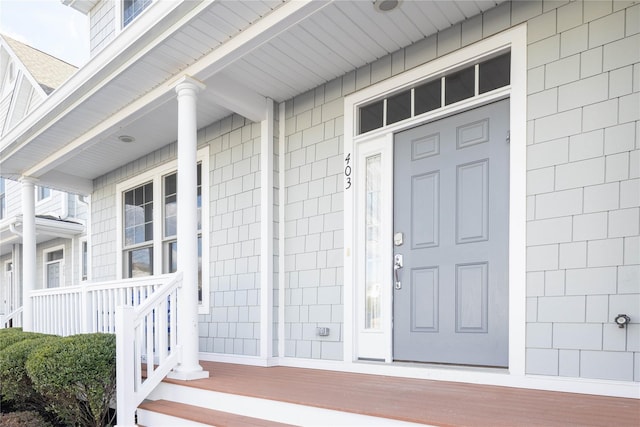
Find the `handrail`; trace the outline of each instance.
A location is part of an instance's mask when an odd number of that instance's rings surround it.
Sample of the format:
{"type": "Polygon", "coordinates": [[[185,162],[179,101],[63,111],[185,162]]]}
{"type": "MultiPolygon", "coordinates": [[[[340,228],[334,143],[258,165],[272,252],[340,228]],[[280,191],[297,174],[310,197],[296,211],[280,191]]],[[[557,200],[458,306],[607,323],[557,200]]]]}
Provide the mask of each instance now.
{"type": "Polygon", "coordinates": [[[177,273],[170,282],[158,289],[137,307],[120,305],[116,309],[115,323],[116,331],[116,357],[118,362],[116,368],[118,426],[134,426],[136,408],[178,363],[181,355],[181,348],[177,344],[177,306],[178,290],[182,285],[182,273],[177,273]],[[146,367],[146,377],[142,371],[146,367]]]}
{"type": "Polygon", "coordinates": [[[150,285],[162,283],[175,277],[174,273],[160,275],[148,276],[141,278],[132,278],[99,282],[88,282],[84,284],[70,286],[32,290],[30,293],[31,296],[48,295],[65,294],[71,291],[86,289],[87,290],[98,290],[102,289],[106,290],[113,289],[117,289],[125,287],[129,284],[134,285],[150,285]]]}
{"type": "Polygon", "coordinates": [[[11,327],[22,327],[22,316],[23,308],[22,306],[10,313],[5,315],[0,315],[0,329],[11,327]]]}
{"type": "Polygon", "coordinates": [[[115,333],[115,310],[117,306],[122,305],[136,306],[141,304],[161,285],[174,279],[174,274],[161,275],[115,281],[91,283],[66,287],[35,290],[29,293],[32,300],[34,317],[33,322],[33,330],[37,332],[48,333],[66,336],[76,334],[94,332],[115,333]]]}

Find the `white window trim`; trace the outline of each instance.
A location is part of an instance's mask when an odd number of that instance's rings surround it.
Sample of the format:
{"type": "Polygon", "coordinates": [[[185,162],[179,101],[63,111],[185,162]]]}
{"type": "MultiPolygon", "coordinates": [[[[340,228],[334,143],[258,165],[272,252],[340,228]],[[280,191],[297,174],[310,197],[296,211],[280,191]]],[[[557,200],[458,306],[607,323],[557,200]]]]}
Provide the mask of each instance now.
{"type": "Polygon", "coordinates": [[[65,277],[64,270],[65,272],[66,249],[65,245],[60,245],[42,250],[42,258],[43,288],[48,289],[48,283],[47,266],[51,263],[60,262],[60,269],[59,286],[60,288],[65,286],[65,277]],[[54,261],[49,262],[47,259],[48,254],[62,249],[62,259],[54,261]]]}
{"type": "MultiPolygon", "coordinates": [[[[510,162],[509,267],[509,374],[523,376],[525,372],[525,319],[526,297],[525,287],[526,159],[526,38],[527,28],[526,23],[500,33],[345,97],[344,106],[345,115],[344,126],[345,143],[344,156],[349,156],[356,161],[364,155],[357,150],[367,149],[379,144],[390,147],[394,132],[440,117],[469,109],[496,99],[510,98],[510,162]],[[446,107],[424,115],[357,136],[357,115],[359,106],[428,78],[472,62],[489,54],[507,49],[511,50],[511,85],[446,107]]],[[[362,241],[356,237],[355,216],[360,210],[360,202],[357,198],[358,192],[354,181],[359,173],[359,164],[352,164],[352,188],[344,191],[345,258],[344,271],[344,360],[348,363],[358,360],[361,342],[366,340],[358,331],[358,290],[355,285],[358,281],[358,260],[361,254],[362,241]]],[[[388,363],[392,361],[392,331],[391,326],[392,290],[388,289],[383,304],[385,324],[381,337],[375,338],[378,343],[382,342],[383,351],[377,355],[388,363]]],[[[392,208],[383,213],[388,241],[392,242],[392,208]]],[[[391,148],[379,150],[383,157],[383,163],[388,165],[391,148]]],[[[389,278],[392,262],[392,246],[391,250],[386,250],[389,278]]],[[[431,367],[426,369],[442,374],[443,368],[431,367]]],[[[386,188],[387,194],[391,195],[392,189],[386,188]]],[[[348,185],[346,175],[343,188],[348,185]]]]}
{"type": "Polygon", "coordinates": [[[90,278],[91,264],[91,255],[90,257],[91,249],[87,237],[83,235],[78,241],[79,250],[78,251],[78,279],[80,283],[88,282],[90,278]],[[87,246],[87,257],[86,261],[87,277],[83,279],[83,266],[84,262],[83,255],[83,246],[85,243],[87,246]]]}
{"type": "Polygon", "coordinates": [[[0,178],[1,181],[2,179],[3,185],[3,189],[0,193],[0,199],[4,200],[4,204],[0,204],[0,220],[2,220],[6,218],[7,214],[7,180],[3,178],[0,178]]]}
{"type": "MultiPolygon", "coordinates": [[[[156,256],[159,255],[161,261],[161,242],[156,242],[155,236],[159,236],[162,229],[162,211],[159,212],[153,208],[153,239],[150,244],[147,241],[133,244],[126,248],[123,241],[120,247],[118,260],[123,263],[123,251],[128,250],[134,250],[146,248],[151,246],[153,254],[153,268],[152,275],[162,274],[162,263],[158,264],[156,256]]],[[[138,187],[151,183],[153,188],[153,198],[154,208],[156,202],[161,196],[162,188],[157,185],[161,181],[161,177],[151,176],[149,178],[146,173],[140,176],[148,177],[139,182],[134,177],[132,185],[123,189],[117,194],[117,199],[121,204],[124,193],[138,187]]],[[[124,227],[124,220],[118,228],[118,236],[122,238],[124,227]]],[[[119,278],[124,278],[124,263],[119,266],[119,278]]],[[[118,210],[117,214],[122,216],[123,206],[121,205],[118,210]]]]}
{"type": "Polygon", "coordinates": [[[4,310],[3,314],[8,314],[13,311],[15,304],[15,271],[13,257],[5,261],[4,260],[2,274],[3,287],[0,292],[0,296],[2,299],[0,302],[2,310],[4,310]],[[9,269],[9,265],[11,265],[11,269],[9,269]]]}
{"type": "Polygon", "coordinates": [[[131,20],[126,26],[124,23],[124,0],[116,0],[115,3],[115,10],[117,23],[116,24],[116,33],[122,32],[123,30],[131,25],[143,14],[156,2],[156,0],[152,0],[150,4],[148,5],[135,16],[131,20]]]}
{"type": "Polygon", "coordinates": [[[54,190],[45,186],[37,185],[35,187],[34,193],[35,192],[34,196],[36,201],[36,206],[40,205],[49,201],[52,200],[54,194],[54,190]],[[39,194],[40,188],[46,188],[50,191],[48,196],[41,199],[39,199],[39,194]]]}
{"type": "Polygon", "coordinates": [[[115,32],[117,36],[124,28],[124,13],[123,0],[118,0],[114,2],[115,26],[115,32]]]}
{"type": "MultiPolygon", "coordinates": [[[[116,249],[117,253],[116,262],[116,279],[123,279],[123,258],[122,254],[124,249],[123,235],[122,194],[127,190],[148,182],[153,181],[153,195],[154,199],[153,222],[153,275],[163,275],[163,245],[165,240],[162,231],[163,226],[162,191],[163,185],[162,181],[163,177],[177,171],[177,160],[173,160],[162,165],[117,184],[115,192],[116,202],[116,249]]],[[[201,210],[202,220],[201,228],[202,240],[202,302],[199,306],[199,314],[208,314],[210,310],[210,264],[209,195],[209,147],[205,146],[197,151],[197,161],[201,163],[202,183],[202,206],[201,210]]]]}

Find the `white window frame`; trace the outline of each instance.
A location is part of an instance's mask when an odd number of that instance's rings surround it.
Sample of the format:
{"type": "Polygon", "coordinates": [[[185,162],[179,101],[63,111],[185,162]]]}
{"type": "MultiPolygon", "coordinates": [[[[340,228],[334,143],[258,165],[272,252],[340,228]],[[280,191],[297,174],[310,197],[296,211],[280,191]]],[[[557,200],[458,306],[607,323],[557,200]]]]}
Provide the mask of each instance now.
{"type": "Polygon", "coordinates": [[[48,289],[53,289],[48,287],[48,265],[56,263],[60,264],[59,287],[65,287],[65,281],[64,268],[65,270],[66,249],[64,245],[60,245],[54,247],[48,248],[43,250],[42,264],[43,266],[43,288],[48,289]],[[62,258],[58,260],[52,261],[47,260],[49,254],[58,251],[62,251],[62,258]]]}
{"type": "Polygon", "coordinates": [[[14,285],[15,281],[14,264],[13,258],[8,260],[4,261],[3,268],[3,288],[0,293],[2,308],[4,310],[3,314],[9,314],[16,308],[15,294],[16,290],[14,285]]]}
{"type": "Polygon", "coordinates": [[[123,30],[134,22],[141,15],[150,7],[155,0],[151,0],[149,4],[143,9],[139,12],[125,25],[124,19],[125,21],[124,12],[125,12],[124,5],[124,0],[120,0],[115,2],[116,4],[115,9],[116,15],[118,18],[118,27],[119,31],[123,30]]]}
{"type": "MultiPolygon", "coordinates": [[[[123,278],[123,253],[124,249],[123,234],[124,219],[123,214],[123,193],[135,187],[148,182],[153,182],[153,198],[154,202],[153,217],[153,275],[163,275],[164,259],[163,249],[165,241],[163,234],[163,180],[165,176],[177,171],[177,160],[173,160],[120,183],[116,185],[116,248],[118,255],[116,259],[116,272],[118,280],[123,278]]],[[[201,163],[202,183],[202,222],[201,226],[202,248],[202,301],[199,305],[199,314],[208,314],[210,310],[210,262],[209,195],[209,146],[198,149],[196,162],[201,163]]]]}
{"type": "Polygon", "coordinates": [[[86,236],[80,238],[78,242],[79,246],[78,257],[78,264],[79,268],[78,275],[80,282],[86,282],[89,280],[90,270],[91,272],[90,264],[90,246],[88,240],[86,236]],[[86,256],[87,254],[86,261],[83,256],[83,248],[86,244],[86,256]],[[86,267],[86,277],[83,273],[83,268],[86,267]]]}
{"type": "Polygon", "coordinates": [[[1,182],[0,189],[0,220],[4,219],[6,216],[7,207],[6,204],[7,200],[6,195],[6,189],[7,181],[3,178],[0,177],[0,184],[1,182]]]}
{"type": "MultiPolygon", "coordinates": [[[[345,163],[344,194],[345,254],[344,275],[344,300],[345,314],[344,361],[351,362],[366,358],[380,359],[392,363],[392,315],[393,293],[392,286],[387,287],[382,303],[383,326],[380,331],[364,331],[360,323],[364,318],[360,300],[362,296],[363,252],[364,240],[358,233],[359,213],[363,212],[363,190],[358,188],[363,179],[364,167],[359,167],[365,157],[377,153],[381,154],[384,173],[393,173],[393,135],[398,131],[500,99],[510,98],[510,118],[509,265],[509,372],[513,375],[525,375],[525,319],[526,297],[525,287],[526,159],[526,24],[522,24],[439,58],[345,97],[345,132],[344,157],[353,159],[348,177],[345,163]],[[358,107],[436,76],[472,63],[482,58],[507,50],[511,50],[511,82],[508,86],[452,104],[410,119],[362,134],[357,136],[358,107]]],[[[382,214],[383,236],[390,243],[384,250],[385,264],[383,274],[391,279],[393,229],[392,179],[383,188],[381,206],[386,207],[382,214]]]]}
{"type": "MultiPolygon", "coordinates": [[[[151,249],[152,253],[152,270],[150,275],[159,274],[156,273],[154,239],[152,238],[151,240],[147,240],[129,245],[126,245],[123,239],[121,254],[119,258],[123,263],[121,270],[122,277],[127,278],[123,271],[126,264],[124,261],[124,251],[128,252],[145,249],[151,249]]],[[[150,184],[152,188],[152,204],[156,203],[157,195],[155,179],[151,178],[143,181],[121,191],[118,195],[118,199],[122,201],[124,197],[125,193],[132,191],[140,187],[146,186],[150,184]]],[[[156,225],[157,217],[155,209],[151,209],[154,214],[151,220],[153,228],[152,232],[152,236],[156,236],[156,225]]],[[[122,227],[119,228],[119,233],[124,235],[125,231],[124,227],[125,225],[124,218],[122,222],[122,227]]],[[[121,207],[118,214],[123,214],[123,210],[121,207]]]]}
{"type": "MultiPolygon", "coordinates": [[[[177,195],[177,170],[172,172],[162,175],[161,180],[162,189],[161,190],[162,197],[160,210],[162,210],[162,237],[161,235],[163,249],[162,258],[162,270],[163,274],[169,273],[170,256],[169,245],[175,241],[177,245],[177,222],[176,227],[175,234],[169,235],[165,235],[165,221],[166,207],[165,203],[166,199],[165,189],[165,179],[171,175],[176,175],[176,197],[177,195]]],[[[203,196],[204,188],[204,166],[201,162],[197,162],[200,164],[201,176],[201,205],[204,200],[203,196]]],[[[203,234],[203,225],[204,217],[202,217],[202,205],[201,207],[201,219],[200,217],[201,227],[197,231],[198,236],[201,240],[200,244],[204,245],[203,234]]],[[[201,274],[204,272],[201,269],[201,274]]],[[[176,213],[176,219],[177,217],[177,211],[176,213]]],[[[202,261],[204,264],[204,259],[202,261]]]]}
{"type": "Polygon", "coordinates": [[[37,185],[35,187],[35,192],[36,202],[39,204],[47,201],[52,199],[54,190],[48,187],[37,185]],[[46,190],[44,189],[48,190],[48,194],[44,197],[40,198],[41,192],[40,194],[41,190],[46,190]]]}

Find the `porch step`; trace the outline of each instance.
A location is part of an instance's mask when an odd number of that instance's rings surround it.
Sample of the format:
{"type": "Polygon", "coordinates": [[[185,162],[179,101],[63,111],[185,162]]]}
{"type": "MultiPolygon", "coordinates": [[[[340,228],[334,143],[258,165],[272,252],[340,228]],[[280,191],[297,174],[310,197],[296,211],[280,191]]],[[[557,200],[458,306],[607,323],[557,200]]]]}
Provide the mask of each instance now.
{"type": "Polygon", "coordinates": [[[242,426],[251,427],[291,427],[291,425],[282,423],[259,419],[241,415],[215,410],[205,408],[197,406],[160,399],[155,401],[145,401],[138,408],[138,424],[151,427],[168,426],[205,426],[228,427],[242,426]]]}
{"type": "Polygon", "coordinates": [[[213,391],[202,388],[204,382],[215,381],[215,377],[204,380],[184,381],[166,380],[159,384],[144,403],[138,407],[138,423],[147,427],[225,426],[265,426],[348,427],[358,426],[379,427],[408,427],[425,426],[424,422],[419,424],[396,419],[379,417],[321,407],[256,397],[243,393],[213,391]],[[176,413],[173,408],[181,408],[176,413]],[[220,419],[215,417],[223,415],[220,419]]]}
{"type": "MultiPolygon", "coordinates": [[[[396,427],[435,425],[466,425],[483,426],[510,425],[543,425],[547,427],[625,425],[640,426],[640,399],[581,394],[423,379],[277,366],[263,367],[214,362],[200,361],[203,368],[210,373],[209,378],[187,381],[166,378],[148,397],[149,400],[174,402],[190,406],[185,417],[157,419],[147,418],[150,414],[169,416],[146,410],[144,404],[139,411],[139,423],[148,427],[201,426],[211,425],[212,415],[207,415],[197,421],[188,421],[187,416],[197,413],[212,414],[209,410],[275,423],[311,427],[341,426],[396,427]]],[[[253,425],[241,421],[239,425],[253,425]]]]}

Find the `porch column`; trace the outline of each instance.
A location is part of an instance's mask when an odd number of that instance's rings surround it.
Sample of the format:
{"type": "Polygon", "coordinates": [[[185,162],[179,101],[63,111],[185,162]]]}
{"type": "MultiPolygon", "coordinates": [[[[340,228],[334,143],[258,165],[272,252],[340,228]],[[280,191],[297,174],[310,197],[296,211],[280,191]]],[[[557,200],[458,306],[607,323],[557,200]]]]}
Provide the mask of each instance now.
{"type": "MultiPolygon", "coordinates": [[[[178,125],[177,220],[178,271],[183,271],[183,282],[178,298],[178,342],[182,347],[182,357],[179,364],[169,376],[185,380],[204,378],[210,376],[199,364],[198,309],[198,258],[197,235],[197,120],[196,111],[197,94],[205,85],[190,77],[184,76],[175,87],[178,103],[178,125]]],[[[203,217],[203,221],[209,220],[203,217]]]]}
{"type": "Polygon", "coordinates": [[[30,296],[31,291],[35,289],[36,273],[36,236],[35,213],[35,180],[24,176],[21,181],[22,185],[22,211],[23,215],[22,220],[23,225],[22,230],[22,293],[23,315],[23,331],[33,331],[33,311],[30,296]]]}

